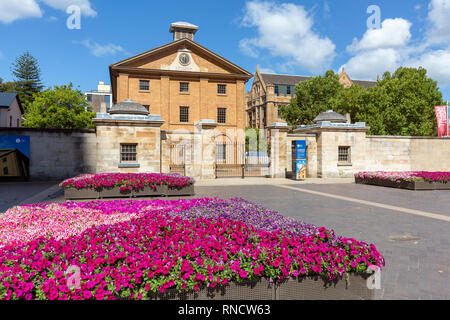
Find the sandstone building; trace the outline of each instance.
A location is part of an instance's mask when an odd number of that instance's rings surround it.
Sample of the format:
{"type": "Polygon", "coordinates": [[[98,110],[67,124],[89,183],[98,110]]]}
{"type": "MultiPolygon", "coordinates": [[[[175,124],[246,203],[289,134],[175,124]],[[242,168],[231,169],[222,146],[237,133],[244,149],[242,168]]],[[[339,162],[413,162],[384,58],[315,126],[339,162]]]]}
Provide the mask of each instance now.
{"type": "Polygon", "coordinates": [[[146,107],[151,115],[160,115],[164,122],[161,129],[165,131],[172,131],[180,129],[194,131],[195,124],[201,120],[208,119],[216,123],[218,128],[224,132],[228,130],[245,129],[245,84],[253,75],[240,67],[194,41],[194,36],[198,30],[197,26],[184,22],[178,22],[171,25],[170,30],[173,35],[173,42],[167,44],[119,62],[110,66],[110,75],[112,88],[113,102],[115,104],[128,100],[138,103],[146,107]]]}
{"type": "MultiPolygon", "coordinates": [[[[295,97],[295,87],[297,83],[311,79],[311,77],[289,75],[269,74],[261,73],[258,65],[257,67],[251,90],[246,96],[247,104],[246,112],[247,126],[254,128],[262,129],[266,128],[270,124],[284,121],[281,117],[281,107],[289,104],[291,99],[295,97]]],[[[340,83],[347,88],[355,84],[362,86],[366,88],[374,86],[377,82],[356,80],[352,80],[343,69],[339,77],[340,83]]]]}

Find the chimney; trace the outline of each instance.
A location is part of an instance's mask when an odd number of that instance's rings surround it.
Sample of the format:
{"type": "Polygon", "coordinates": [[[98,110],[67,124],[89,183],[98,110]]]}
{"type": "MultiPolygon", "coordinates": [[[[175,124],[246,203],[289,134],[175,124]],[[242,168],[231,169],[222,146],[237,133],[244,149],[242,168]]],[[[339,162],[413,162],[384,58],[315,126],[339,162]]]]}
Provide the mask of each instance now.
{"type": "Polygon", "coordinates": [[[197,32],[199,27],[194,25],[187,22],[174,22],[176,23],[172,23],[169,32],[174,34],[173,35],[173,41],[175,41],[186,38],[192,41],[194,41],[194,36],[196,32],[197,32]]]}

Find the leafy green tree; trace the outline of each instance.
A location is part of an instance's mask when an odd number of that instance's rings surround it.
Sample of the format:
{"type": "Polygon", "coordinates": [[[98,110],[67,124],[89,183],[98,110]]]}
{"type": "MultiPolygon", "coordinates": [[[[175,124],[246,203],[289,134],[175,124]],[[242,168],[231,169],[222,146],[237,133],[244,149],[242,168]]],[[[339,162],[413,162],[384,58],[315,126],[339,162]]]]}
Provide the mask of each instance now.
{"type": "Polygon", "coordinates": [[[14,82],[3,82],[3,80],[4,79],[0,78],[0,92],[16,92],[17,88],[17,84],[14,82]]]}
{"type": "Polygon", "coordinates": [[[21,56],[16,58],[16,60],[13,64],[11,69],[12,73],[16,80],[16,89],[22,102],[26,109],[29,103],[32,103],[33,95],[41,91],[43,87],[41,79],[41,71],[39,67],[38,60],[34,57],[28,52],[26,52],[21,56]]]}
{"type": "Polygon", "coordinates": [[[386,71],[382,80],[374,87],[366,89],[356,86],[343,90],[333,102],[334,110],[343,113],[350,113],[353,121],[366,122],[371,128],[369,134],[379,135],[422,136],[437,135],[437,125],[434,110],[434,106],[443,104],[442,94],[439,89],[436,82],[427,76],[427,71],[423,68],[405,68],[401,67],[392,74],[386,71]]]}
{"type": "Polygon", "coordinates": [[[317,115],[331,109],[331,103],[344,89],[343,85],[339,82],[339,75],[330,70],[326,72],[324,76],[320,76],[301,82],[296,85],[296,97],[292,99],[290,104],[281,108],[281,116],[291,125],[295,126],[305,124],[312,124],[317,115]]]}
{"type": "Polygon", "coordinates": [[[84,94],[79,90],[72,89],[72,84],[67,85],[56,86],[52,89],[48,89],[34,95],[32,104],[30,103],[27,111],[24,116],[25,120],[23,126],[29,128],[61,128],[68,129],[95,128],[92,120],[95,116],[84,94]]]}

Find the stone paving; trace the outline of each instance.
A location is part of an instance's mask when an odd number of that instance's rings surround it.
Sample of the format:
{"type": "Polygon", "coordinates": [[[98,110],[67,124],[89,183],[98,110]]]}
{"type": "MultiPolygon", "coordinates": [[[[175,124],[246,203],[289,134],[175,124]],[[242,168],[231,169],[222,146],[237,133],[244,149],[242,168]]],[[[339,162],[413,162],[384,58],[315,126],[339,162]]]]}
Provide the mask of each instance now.
{"type": "MultiPolygon", "coordinates": [[[[381,290],[377,290],[376,297],[380,299],[450,299],[450,223],[439,220],[333,198],[287,189],[268,183],[270,180],[262,181],[257,185],[237,185],[223,180],[218,182],[196,187],[196,197],[219,197],[224,198],[239,197],[261,204],[266,207],[300,220],[333,229],[340,234],[375,244],[386,259],[387,264],[382,274],[381,290]]],[[[446,191],[418,192],[347,183],[331,184],[327,183],[315,184],[306,183],[292,184],[290,181],[287,185],[334,195],[337,195],[384,204],[436,213],[445,216],[449,215],[450,193],[446,191]]],[[[64,201],[61,191],[46,200],[58,202],[64,201]]]]}

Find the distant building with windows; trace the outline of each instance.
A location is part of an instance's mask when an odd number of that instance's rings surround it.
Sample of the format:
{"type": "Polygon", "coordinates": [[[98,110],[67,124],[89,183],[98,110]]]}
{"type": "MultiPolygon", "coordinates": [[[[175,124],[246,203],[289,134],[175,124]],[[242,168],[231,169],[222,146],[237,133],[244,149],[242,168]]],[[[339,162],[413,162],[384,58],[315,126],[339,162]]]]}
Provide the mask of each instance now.
{"type": "Polygon", "coordinates": [[[85,93],[87,100],[91,104],[93,108],[93,112],[100,113],[108,113],[112,106],[112,95],[111,86],[106,84],[102,81],[100,81],[97,86],[97,90],[90,91],[85,93]]]}
{"type": "MultiPolygon", "coordinates": [[[[261,73],[258,65],[257,68],[251,90],[246,96],[247,104],[246,112],[247,126],[254,128],[264,129],[270,124],[284,121],[281,116],[281,110],[282,106],[288,105],[295,96],[295,86],[299,83],[313,78],[307,76],[285,75],[261,73]]],[[[375,86],[376,82],[372,81],[352,80],[348,75],[343,67],[342,72],[339,77],[339,81],[347,88],[355,84],[362,86],[366,88],[375,86]]]]}
{"type": "Polygon", "coordinates": [[[20,128],[22,124],[22,118],[24,111],[17,93],[2,92],[0,95],[0,128],[20,128]]]}

